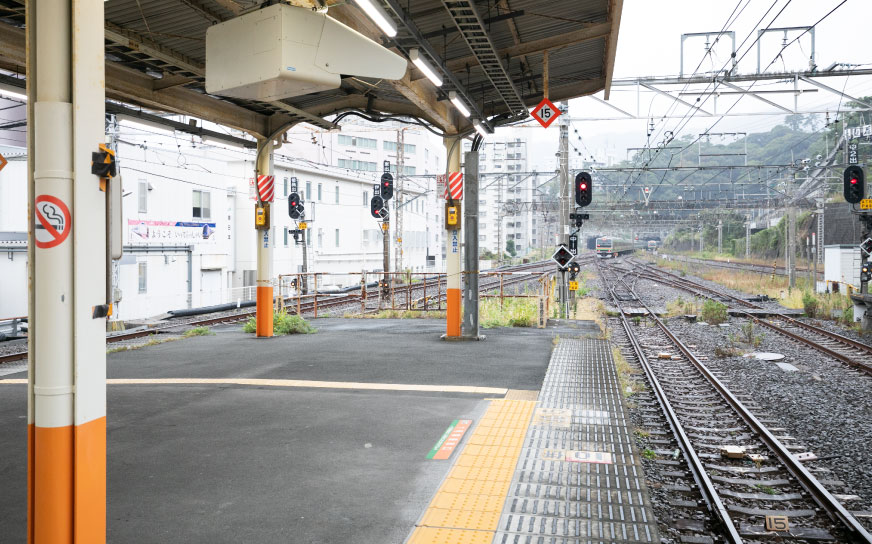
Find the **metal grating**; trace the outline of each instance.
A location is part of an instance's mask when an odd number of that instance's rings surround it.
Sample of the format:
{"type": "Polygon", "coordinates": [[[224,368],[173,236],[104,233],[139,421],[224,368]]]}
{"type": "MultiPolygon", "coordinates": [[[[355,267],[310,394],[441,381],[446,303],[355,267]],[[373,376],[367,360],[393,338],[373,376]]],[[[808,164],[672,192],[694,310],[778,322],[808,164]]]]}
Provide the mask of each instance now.
{"type": "Polygon", "coordinates": [[[499,57],[487,31],[471,0],[442,0],[452,19],[479,63],[485,74],[499,94],[510,112],[515,115],[525,114],[527,110],[523,100],[506,71],[499,57]]]}
{"type": "Polygon", "coordinates": [[[499,522],[494,543],[551,542],[564,544],[599,543],[651,543],[660,541],[650,505],[641,467],[626,420],[619,383],[608,343],[600,340],[561,340],[553,353],[534,414],[499,522]],[[611,462],[576,462],[582,452],[608,454],[611,462]]]}

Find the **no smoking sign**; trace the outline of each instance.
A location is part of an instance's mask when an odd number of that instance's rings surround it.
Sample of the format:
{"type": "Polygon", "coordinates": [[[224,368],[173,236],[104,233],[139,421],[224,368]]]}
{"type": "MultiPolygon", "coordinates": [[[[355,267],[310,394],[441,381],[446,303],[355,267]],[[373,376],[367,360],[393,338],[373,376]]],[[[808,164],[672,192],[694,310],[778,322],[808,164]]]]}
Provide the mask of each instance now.
{"type": "Polygon", "coordinates": [[[43,249],[53,248],[64,242],[68,237],[72,227],[71,222],[71,214],[68,207],[63,201],[56,197],[48,195],[39,195],[35,201],[35,210],[36,226],[35,235],[37,247],[43,249]]]}
{"type": "Polygon", "coordinates": [[[546,129],[562,112],[547,98],[544,98],[531,113],[531,116],[535,119],[546,129]]]}

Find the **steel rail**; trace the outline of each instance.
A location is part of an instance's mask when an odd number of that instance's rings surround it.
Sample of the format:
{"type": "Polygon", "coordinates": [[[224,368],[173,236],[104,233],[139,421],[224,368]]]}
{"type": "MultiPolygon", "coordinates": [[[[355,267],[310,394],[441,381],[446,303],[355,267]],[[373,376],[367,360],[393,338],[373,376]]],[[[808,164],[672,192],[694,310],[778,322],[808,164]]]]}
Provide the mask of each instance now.
{"type": "MultiPolygon", "coordinates": [[[[746,312],[742,312],[745,317],[756,323],[779,333],[787,337],[809,346],[850,366],[872,375],[872,366],[821,344],[812,339],[784,328],[746,312]]],[[[762,307],[741,299],[677,276],[669,272],[655,269],[649,265],[649,269],[656,272],[646,278],[713,299],[713,297],[703,292],[708,292],[718,297],[725,298],[754,309],[763,309],[762,307]],[[657,274],[672,276],[677,281],[669,281],[657,276],[657,274]]],[[[791,325],[828,338],[841,343],[850,348],[859,350],[872,358],[872,347],[866,345],[844,336],[810,324],[785,316],[781,315],[776,317],[791,325]]]]}
{"type": "Polygon", "coordinates": [[[701,373],[733,409],[760,438],[811,496],[818,505],[825,510],[831,519],[842,523],[856,540],[872,544],[872,535],[860,523],[789,451],[775,436],[690,350],[652,311],[625,282],[626,288],[636,297],[638,302],[649,312],[650,317],[684,355],[701,373]]]}
{"type": "Polygon", "coordinates": [[[613,301],[620,314],[621,322],[637,358],[642,366],[668,422],[689,466],[693,478],[701,492],[709,511],[713,513],[721,525],[725,534],[732,543],[739,544],[743,541],[726,507],[717,492],[687,434],[657,378],[635,334],[631,330],[627,317],[614,290],[614,286],[608,283],[603,272],[603,267],[597,262],[597,268],[601,277],[606,284],[613,301]]]}

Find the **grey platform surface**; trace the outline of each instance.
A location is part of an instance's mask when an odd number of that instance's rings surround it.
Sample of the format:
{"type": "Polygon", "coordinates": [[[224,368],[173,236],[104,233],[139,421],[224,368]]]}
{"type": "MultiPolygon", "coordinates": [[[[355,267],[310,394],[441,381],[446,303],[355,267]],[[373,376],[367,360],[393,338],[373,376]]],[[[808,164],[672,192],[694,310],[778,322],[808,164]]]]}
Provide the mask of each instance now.
{"type": "MultiPolygon", "coordinates": [[[[449,464],[425,460],[427,454],[454,418],[479,418],[488,395],[240,386],[223,384],[155,385],[108,385],[108,533],[110,542],[135,543],[389,543],[402,541],[446,474],[449,464]]],[[[367,320],[315,319],[318,334],[257,340],[240,332],[238,326],[215,329],[218,336],[197,337],[109,355],[109,378],[270,378],[415,384],[471,385],[539,390],[547,367],[554,335],[564,338],[591,332],[565,322],[548,329],[489,329],[484,342],[447,343],[440,341],[444,320],[367,320]]],[[[26,507],[26,386],[0,384],[0,543],[25,543],[26,507]]],[[[22,371],[2,378],[26,378],[22,371]]]]}
{"type": "Polygon", "coordinates": [[[647,491],[638,453],[634,448],[614,363],[608,342],[594,339],[561,339],[553,353],[521,455],[493,543],[540,542],[572,544],[660,542],[647,491]]]}

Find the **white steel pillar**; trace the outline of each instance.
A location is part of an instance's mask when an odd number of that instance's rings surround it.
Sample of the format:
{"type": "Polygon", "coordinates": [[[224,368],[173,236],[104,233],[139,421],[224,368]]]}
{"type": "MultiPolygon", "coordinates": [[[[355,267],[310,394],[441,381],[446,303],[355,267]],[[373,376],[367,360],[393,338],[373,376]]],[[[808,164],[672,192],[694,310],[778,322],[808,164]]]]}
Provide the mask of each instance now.
{"type": "Polygon", "coordinates": [[[32,544],[57,543],[103,543],[106,539],[106,314],[112,311],[106,299],[106,194],[101,188],[100,179],[91,173],[91,155],[105,139],[104,45],[103,40],[104,2],[100,0],[30,0],[26,1],[28,125],[29,276],[28,473],[28,542],[32,544]]]}
{"type": "Polygon", "coordinates": [[[267,225],[265,229],[255,231],[256,237],[257,266],[256,289],[256,337],[272,337],[274,316],[272,270],[272,245],[276,242],[270,239],[272,220],[270,210],[272,204],[274,192],[273,183],[262,184],[262,176],[272,177],[273,149],[273,143],[269,140],[258,140],[257,152],[255,168],[256,180],[258,187],[258,205],[262,205],[266,210],[267,225]],[[263,191],[259,187],[267,187],[263,191]]]}

